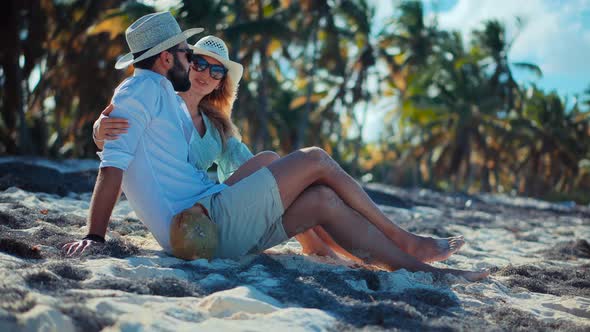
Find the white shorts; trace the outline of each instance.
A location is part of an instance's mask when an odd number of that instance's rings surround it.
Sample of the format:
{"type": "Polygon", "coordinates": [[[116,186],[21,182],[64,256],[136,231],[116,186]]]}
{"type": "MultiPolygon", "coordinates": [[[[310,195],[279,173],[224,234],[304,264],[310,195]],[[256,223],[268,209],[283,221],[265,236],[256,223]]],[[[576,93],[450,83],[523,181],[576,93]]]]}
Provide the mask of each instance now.
{"type": "Polygon", "coordinates": [[[211,219],[218,225],[219,244],[215,256],[217,258],[236,258],[244,255],[257,253],[281,243],[289,239],[282,225],[282,217],[284,210],[277,183],[271,172],[265,167],[220,192],[204,198],[198,201],[208,210],[211,219]]]}

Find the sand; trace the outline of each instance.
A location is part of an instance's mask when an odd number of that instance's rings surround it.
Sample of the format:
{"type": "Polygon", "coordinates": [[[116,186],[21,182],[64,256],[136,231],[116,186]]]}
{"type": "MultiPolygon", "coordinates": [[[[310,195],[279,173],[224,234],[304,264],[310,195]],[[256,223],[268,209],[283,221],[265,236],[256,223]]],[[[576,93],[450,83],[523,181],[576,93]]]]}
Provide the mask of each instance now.
{"type": "Polygon", "coordinates": [[[398,329],[405,330],[535,330],[590,331],[590,219],[590,208],[567,202],[556,204],[527,198],[490,195],[447,194],[423,189],[404,189],[377,184],[366,185],[365,189],[391,219],[413,232],[440,237],[463,234],[468,242],[460,252],[436,266],[469,269],[492,268],[492,276],[481,282],[473,283],[451,276],[436,277],[428,273],[369,271],[326,258],[301,255],[299,243],[291,240],[262,254],[246,256],[239,260],[185,261],[165,255],[123,198],[117,205],[110,224],[107,243],[78,258],[65,258],[59,248],[65,243],[84,235],[96,164],[90,161],[64,163],[3,157],[0,161],[0,331],[153,331],[244,331],[249,330],[324,331],[398,329]]]}

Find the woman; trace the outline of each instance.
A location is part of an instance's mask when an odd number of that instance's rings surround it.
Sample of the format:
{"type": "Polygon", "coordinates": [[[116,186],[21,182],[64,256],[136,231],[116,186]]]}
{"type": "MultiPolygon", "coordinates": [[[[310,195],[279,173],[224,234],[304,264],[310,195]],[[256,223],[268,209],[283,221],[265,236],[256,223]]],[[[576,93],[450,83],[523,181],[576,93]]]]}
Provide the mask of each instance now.
{"type": "MultiPolygon", "coordinates": [[[[390,270],[405,268],[412,271],[445,272],[463,276],[470,280],[477,280],[485,277],[488,273],[435,268],[423,262],[444,260],[457,251],[464,243],[462,237],[439,239],[417,236],[398,227],[383,214],[362,189],[338,164],[319,148],[301,149],[282,158],[271,152],[264,152],[255,156],[241,143],[230,117],[238,81],[242,75],[241,65],[229,60],[225,43],[216,37],[209,36],[198,41],[193,48],[195,55],[190,76],[191,84],[189,91],[179,94],[183,100],[185,113],[190,117],[196,129],[191,138],[190,160],[199,169],[207,169],[213,162],[217,163],[219,179],[230,187],[199,201],[221,229],[220,256],[231,257],[264,250],[295,235],[302,244],[304,253],[315,253],[336,256],[335,252],[358,262],[378,265],[390,270]],[[256,192],[262,195],[252,197],[248,192],[256,192]]],[[[114,139],[125,132],[126,122],[118,119],[107,119],[103,116],[97,122],[95,141],[102,148],[101,140],[114,139]]],[[[108,107],[104,113],[111,112],[108,107]]]]}

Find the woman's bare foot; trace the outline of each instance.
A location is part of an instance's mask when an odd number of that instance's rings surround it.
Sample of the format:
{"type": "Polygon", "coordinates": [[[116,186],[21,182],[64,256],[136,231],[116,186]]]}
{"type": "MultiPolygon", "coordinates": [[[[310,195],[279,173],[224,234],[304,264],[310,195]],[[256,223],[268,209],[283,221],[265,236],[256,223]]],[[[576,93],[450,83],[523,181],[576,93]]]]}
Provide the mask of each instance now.
{"type": "Polygon", "coordinates": [[[298,240],[302,247],[302,253],[305,255],[314,255],[328,257],[332,258],[337,260],[341,258],[332,248],[322,241],[318,236],[312,229],[308,230],[295,236],[297,240],[298,240]]]}
{"type": "Polygon", "coordinates": [[[336,259],[337,260],[342,258],[330,248],[326,246],[310,248],[305,246],[302,246],[302,254],[307,255],[314,255],[336,259]]]}
{"type": "Polygon", "coordinates": [[[462,277],[469,281],[473,282],[481,280],[489,276],[490,272],[488,270],[478,271],[467,271],[463,270],[447,269],[442,269],[441,272],[445,273],[449,273],[459,277],[462,277]]]}
{"type": "Polygon", "coordinates": [[[465,243],[463,236],[459,236],[437,239],[439,238],[425,237],[417,236],[417,240],[409,247],[407,252],[422,262],[434,262],[446,260],[449,257],[458,251],[465,243]]]}

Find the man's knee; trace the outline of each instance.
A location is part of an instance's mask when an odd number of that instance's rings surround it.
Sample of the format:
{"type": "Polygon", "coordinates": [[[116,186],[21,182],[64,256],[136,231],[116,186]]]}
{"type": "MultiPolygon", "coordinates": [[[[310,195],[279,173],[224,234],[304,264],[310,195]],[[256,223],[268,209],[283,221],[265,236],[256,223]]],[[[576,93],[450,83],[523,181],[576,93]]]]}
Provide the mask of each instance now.
{"type": "Polygon", "coordinates": [[[315,161],[321,161],[330,160],[331,158],[327,152],[321,148],[314,146],[313,147],[309,147],[301,149],[300,151],[302,151],[305,155],[308,158],[315,161]]]}
{"type": "Polygon", "coordinates": [[[273,162],[279,159],[280,159],[280,155],[273,151],[264,151],[259,154],[265,156],[263,157],[271,162],[273,162]]]}
{"type": "Polygon", "coordinates": [[[340,199],[336,193],[330,188],[328,186],[318,185],[308,187],[297,199],[297,202],[293,206],[304,209],[306,214],[310,214],[308,218],[302,218],[290,219],[290,225],[283,224],[289,236],[293,236],[302,232],[307,229],[330,222],[333,217],[332,212],[336,209],[340,199]]]}
{"type": "Polygon", "coordinates": [[[311,147],[305,148],[300,150],[308,161],[311,167],[315,167],[319,171],[323,173],[327,171],[331,171],[340,166],[334,161],[328,153],[324,150],[318,147],[311,147]]]}

